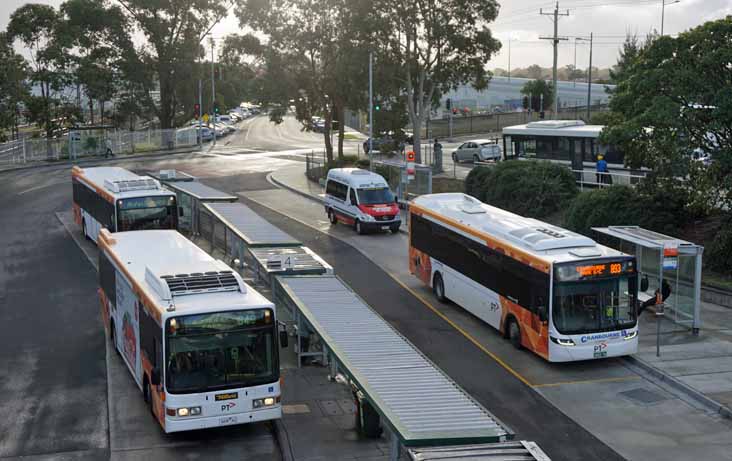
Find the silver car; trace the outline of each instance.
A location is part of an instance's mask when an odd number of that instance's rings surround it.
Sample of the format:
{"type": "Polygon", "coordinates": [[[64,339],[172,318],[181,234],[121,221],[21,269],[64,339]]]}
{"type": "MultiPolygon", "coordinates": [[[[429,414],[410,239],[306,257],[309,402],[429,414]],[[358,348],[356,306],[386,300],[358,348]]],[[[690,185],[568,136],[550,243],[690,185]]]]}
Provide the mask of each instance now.
{"type": "Polygon", "coordinates": [[[454,162],[458,163],[462,161],[471,161],[476,162],[493,160],[494,161],[499,161],[502,157],[502,151],[500,146],[495,141],[489,140],[472,140],[464,143],[460,146],[452,154],[452,158],[454,162]]]}

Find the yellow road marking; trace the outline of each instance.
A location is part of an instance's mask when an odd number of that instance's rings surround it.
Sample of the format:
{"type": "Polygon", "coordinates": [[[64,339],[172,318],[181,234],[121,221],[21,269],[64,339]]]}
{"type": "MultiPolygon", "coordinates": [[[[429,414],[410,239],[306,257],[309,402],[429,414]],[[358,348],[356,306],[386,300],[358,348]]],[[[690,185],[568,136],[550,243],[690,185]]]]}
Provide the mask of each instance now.
{"type": "Polygon", "coordinates": [[[515,370],[499,357],[484,346],[476,339],[466,331],[464,330],[427,300],[421,295],[401,281],[393,274],[387,271],[385,271],[390,277],[419,300],[427,307],[446,322],[460,333],[483,352],[489,356],[510,373],[526,385],[531,387],[535,386],[528,381],[528,380],[515,370]]]}
{"type": "Polygon", "coordinates": [[[635,380],[640,379],[640,376],[628,376],[624,377],[605,378],[586,380],[568,381],[552,383],[538,384],[532,386],[536,388],[548,387],[552,387],[564,385],[579,384],[589,384],[611,382],[619,382],[624,381],[635,380]]]}

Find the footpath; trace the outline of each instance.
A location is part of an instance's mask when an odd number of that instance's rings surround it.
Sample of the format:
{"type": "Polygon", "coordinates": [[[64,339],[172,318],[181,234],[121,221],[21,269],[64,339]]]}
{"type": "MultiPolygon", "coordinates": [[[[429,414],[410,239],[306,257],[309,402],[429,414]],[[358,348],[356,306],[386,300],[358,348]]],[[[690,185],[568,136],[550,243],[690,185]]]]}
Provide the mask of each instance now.
{"type": "Polygon", "coordinates": [[[146,158],[152,159],[168,157],[172,155],[200,152],[205,153],[210,149],[205,145],[202,151],[196,146],[183,148],[168,150],[159,150],[146,152],[125,154],[120,154],[107,158],[102,155],[96,156],[86,156],[75,159],[51,160],[47,160],[31,161],[23,163],[0,163],[0,173],[12,171],[18,171],[39,168],[68,165],[91,166],[98,166],[108,162],[124,160],[134,160],[146,158]]]}
{"type": "MultiPolygon", "coordinates": [[[[660,341],[660,355],[656,356],[657,330],[657,319],[649,312],[644,313],[639,320],[640,332],[638,353],[625,360],[627,366],[642,375],[649,376],[674,392],[685,396],[689,403],[713,416],[728,420],[732,420],[732,309],[708,302],[702,302],[701,311],[702,326],[698,335],[693,335],[689,329],[676,324],[669,318],[661,318],[660,341]]],[[[323,202],[323,188],[318,184],[308,180],[305,175],[303,166],[299,165],[278,170],[270,175],[270,180],[278,186],[318,202],[323,202]]],[[[652,405],[651,400],[659,396],[644,395],[637,397],[652,405]]],[[[407,232],[405,215],[401,232],[407,232]]]]}

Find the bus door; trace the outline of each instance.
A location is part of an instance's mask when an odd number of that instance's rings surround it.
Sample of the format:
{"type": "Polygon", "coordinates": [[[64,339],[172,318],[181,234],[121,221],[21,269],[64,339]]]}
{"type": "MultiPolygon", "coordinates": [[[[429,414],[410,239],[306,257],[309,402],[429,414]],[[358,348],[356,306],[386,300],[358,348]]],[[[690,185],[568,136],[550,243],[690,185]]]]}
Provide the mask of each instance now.
{"type": "Polygon", "coordinates": [[[585,140],[581,139],[573,139],[569,138],[569,144],[571,159],[571,166],[575,173],[574,173],[576,181],[583,181],[584,162],[583,153],[585,140]]]}

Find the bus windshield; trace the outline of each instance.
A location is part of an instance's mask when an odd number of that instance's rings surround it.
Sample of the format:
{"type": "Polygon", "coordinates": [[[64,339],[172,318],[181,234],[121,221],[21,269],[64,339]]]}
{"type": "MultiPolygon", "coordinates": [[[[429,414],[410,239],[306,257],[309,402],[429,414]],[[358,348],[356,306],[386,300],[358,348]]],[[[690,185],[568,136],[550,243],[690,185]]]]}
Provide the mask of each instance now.
{"type": "Polygon", "coordinates": [[[635,327],[636,321],[635,305],[633,301],[636,295],[635,279],[627,276],[617,277],[584,281],[557,283],[554,288],[553,321],[558,331],[563,334],[586,334],[595,332],[619,330],[635,327]]]}
{"type": "Polygon", "coordinates": [[[359,204],[363,205],[386,204],[394,203],[395,199],[390,189],[388,188],[368,188],[364,189],[357,189],[359,204]]]}
{"type": "Polygon", "coordinates": [[[143,230],[152,229],[176,229],[177,225],[177,210],[175,196],[156,196],[152,197],[140,197],[118,200],[117,205],[118,214],[117,223],[117,231],[123,231],[143,230]]]}
{"type": "Polygon", "coordinates": [[[277,381],[279,368],[275,345],[275,332],[273,311],[269,309],[225,312],[184,316],[168,320],[166,328],[166,375],[165,382],[167,391],[171,393],[193,393],[243,387],[277,381]]]}

